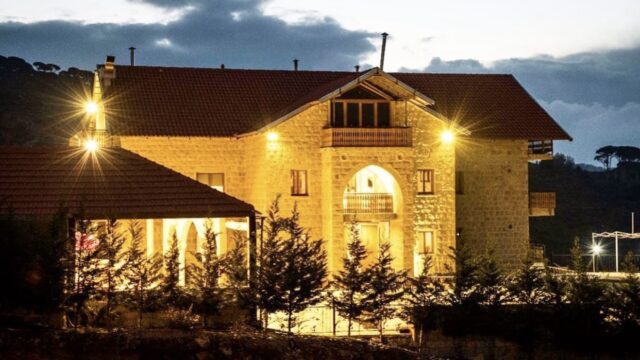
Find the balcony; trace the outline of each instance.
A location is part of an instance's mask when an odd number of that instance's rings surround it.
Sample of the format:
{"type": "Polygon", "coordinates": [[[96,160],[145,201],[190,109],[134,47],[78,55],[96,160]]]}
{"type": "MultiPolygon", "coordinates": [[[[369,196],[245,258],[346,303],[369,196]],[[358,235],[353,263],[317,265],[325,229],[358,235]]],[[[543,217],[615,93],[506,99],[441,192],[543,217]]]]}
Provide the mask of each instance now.
{"type": "Polygon", "coordinates": [[[555,216],[556,200],[556,192],[529,192],[529,216],[555,216]]]}
{"type": "Polygon", "coordinates": [[[344,215],[358,216],[359,215],[393,215],[393,195],[389,193],[360,193],[354,192],[352,193],[345,193],[343,196],[343,211],[344,215]]]}
{"type": "Polygon", "coordinates": [[[412,146],[412,135],[411,128],[401,127],[393,128],[327,128],[323,130],[322,139],[322,147],[408,147],[412,146]]]}
{"type": "Polygon", "coordinates": [[[553,140],[534,140],[529,142],[528,147],[528,152],[529,160],[549,160],[553,158],[553,140]]]}

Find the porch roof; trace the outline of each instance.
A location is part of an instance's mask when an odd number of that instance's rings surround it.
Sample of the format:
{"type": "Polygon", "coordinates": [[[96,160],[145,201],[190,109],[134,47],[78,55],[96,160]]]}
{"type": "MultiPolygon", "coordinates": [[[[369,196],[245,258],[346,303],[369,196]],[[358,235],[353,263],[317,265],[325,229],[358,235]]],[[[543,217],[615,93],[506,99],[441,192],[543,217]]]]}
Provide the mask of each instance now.
{"type": "Polygon", "coordinates": [[[0,147],[0,208],[4,211],[12,211],[17,215],[52,215],[64,208],[71,216],[82,216],[89,219],[110,218],[181,218],[204,217],[246,217],[254,211],[253,206],[209,187],[131,152],[120,148],[102,148],[94,153],[90,153],[81,148],[59,147],[0,147]]]}

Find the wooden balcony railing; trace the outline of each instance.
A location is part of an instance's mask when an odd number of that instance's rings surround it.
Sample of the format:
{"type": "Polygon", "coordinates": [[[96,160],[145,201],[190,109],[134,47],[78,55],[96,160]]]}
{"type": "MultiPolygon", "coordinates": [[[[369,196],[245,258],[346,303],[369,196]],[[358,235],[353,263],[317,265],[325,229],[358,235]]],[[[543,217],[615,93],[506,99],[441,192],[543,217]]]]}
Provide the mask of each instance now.
{"type": "Polygon", "coordinates": [[[322,139],[322,147],[404,147],[408,147],[412,146],[412,137],[411,128],[399,127],[393,128],[327,128],[323,130],[322,139]]]}
{"type": "Polygon", "coordinates": [[[354,215],[361,214],[393,214],[393,195],[388,193],[345,193],[343,199],[344,214],[354,215]]]}
{"type": "Polygon", "coordinates": [[[538,160],[551,159],[553,156],[553,140],[535,140],[529,141],[528,150],[529,158],[533,160],[538,160]]]}
{"type": "Polygon", "coordinates": [[[555,216],[556,200],[556,192],[529,192],[529,210],[530,216],[555,216]]]}

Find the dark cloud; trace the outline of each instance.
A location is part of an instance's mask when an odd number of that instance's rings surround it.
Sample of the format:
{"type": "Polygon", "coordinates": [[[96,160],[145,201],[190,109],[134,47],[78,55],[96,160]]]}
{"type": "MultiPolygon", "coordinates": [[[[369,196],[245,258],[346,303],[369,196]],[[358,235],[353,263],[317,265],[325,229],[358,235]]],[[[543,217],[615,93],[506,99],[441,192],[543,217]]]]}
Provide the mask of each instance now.
{"type": "Polygon", "coordinates": [[[512,73],[541,104],[574,138],[574,142],[558,142],[555,150],[574,156],[578,162],[593,163],[593,155],[596,149],[605,145],[627,145],[640,146],[640,138],[637,134],[640,130],[640,48],[582,53],[562,57],[540,56],[530,58],[510,59],[500,60],[488,67],[473,59],[446,61],[435,57],[427,67],[417,71],[464,73],[512,73]]]}
{"type": "Polygon", "coordinates": [[[419,71],[438,72],[471,73],[507,73],[514,74],[526,87],[531,94],[538,99],[550,102],[556,100],[561,100],[570,103],[598,103],[621,106],[629,102],[640,101],[640,47],[631,49],[579,53],[563,57],[540,56],[529,58],[520,58],[500,60],[488,68],[474,59],[446,61],[434,57],[428,67],[419,71]]]}
{"type": "Polygon", "coordinates": [[[84,24],[62,21],[49,21],[30,24],[14,23],[0,23],[0,54],[21,56],[31,61],[42,60],[65,66],[77,66],[90,69],[103,60],[106,54],[115,54],[120,62],[128,62],[128,46],[137,46],[137,64],[195,66],[219,66],[222,62],[229,67],[242,68],[290,68],[293,57],[301,59],[301,69],[351,69],[361,55],[374,50],[373,45],[366,39],[373,34],[361,31],[347,31],[330,18],[307,25],[289,25],[279,19],[263,15],[259,8],[261,1],[253,0],[180,1],[146,0],[150,4],[172,8],[190,6],[195,8],[178,21],[167,24],[135,24],[127,25],[105,24],[84,24]]]}

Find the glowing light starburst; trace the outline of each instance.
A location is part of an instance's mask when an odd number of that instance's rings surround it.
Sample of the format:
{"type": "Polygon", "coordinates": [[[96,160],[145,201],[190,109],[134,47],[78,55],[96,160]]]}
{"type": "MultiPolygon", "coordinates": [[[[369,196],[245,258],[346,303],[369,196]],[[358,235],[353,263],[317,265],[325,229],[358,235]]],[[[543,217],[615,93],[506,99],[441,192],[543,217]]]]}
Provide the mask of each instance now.
{"type": "Polygon", "coordinates": [[[442,132],[440,136],[443,143],[452,143],[455,139],[455,135],[452,130],[447,129],[442,132]]]}
{"type": "Polygon", "coordinates": [[[84,146],[85,150],[92,153],[97,151],[99,148],[99,143],[94,139],[87,139],[86,141],[85,139],[84,146]]]}
{"type": "Polygon", "coordinates": [[[96,102],[92,101],[88,101],[85,105],[84,107],[86,112],[89,114],[95,114],[98,110],[98,105],[96,102]]]}

